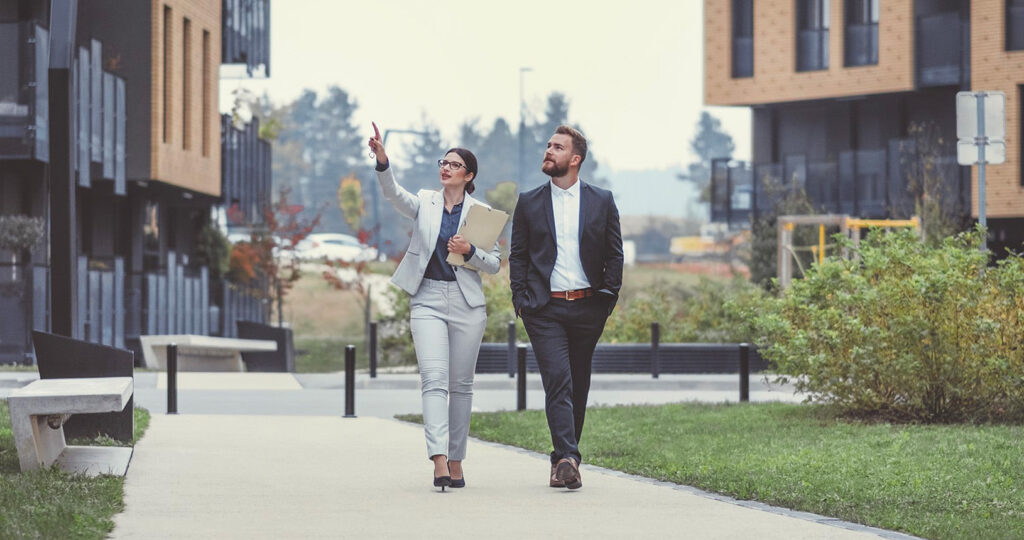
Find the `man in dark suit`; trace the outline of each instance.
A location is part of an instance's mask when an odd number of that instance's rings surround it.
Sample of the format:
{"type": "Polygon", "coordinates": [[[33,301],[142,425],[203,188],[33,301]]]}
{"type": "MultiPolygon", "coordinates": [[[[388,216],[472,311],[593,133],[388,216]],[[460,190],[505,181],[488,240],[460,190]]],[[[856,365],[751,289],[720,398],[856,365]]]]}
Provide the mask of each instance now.
{"type": "Polygon", "coordinates": [[[622,280],[623,254],[618,212],[611,192],[585,183],[577,175],[586,156],[588,143],[580,132],[568,126],[559,126],[548,142],[541,169],[552,181],[521,194],[514,212],[511,248],[509,259],[512,299],[516,314],[522,318],[536,357],[546,395],[545,408],[553,445],[549,486],[576,489],[582,486],[579,468],[581,457],[578,446],[583,426],[590,383],[592,355],[608,317],[615,305],[622,280]]]}

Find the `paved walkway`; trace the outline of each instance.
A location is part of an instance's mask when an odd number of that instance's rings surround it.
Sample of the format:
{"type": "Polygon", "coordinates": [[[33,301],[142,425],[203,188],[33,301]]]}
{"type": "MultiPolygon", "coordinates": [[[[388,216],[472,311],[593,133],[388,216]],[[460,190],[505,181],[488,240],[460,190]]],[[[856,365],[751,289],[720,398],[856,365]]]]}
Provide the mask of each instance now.
{"type": "Polygon", "coordinates": [[[432,486],[420,427],[396,421],[369,417],[177,415],[156,415],[135,452],[125,483],[125,511],[116,517],[113,538],[406,538],[455,537],[499,539],[548,538],[855,539],[901,536],[860,527],[853,531],[824,518],[782,514],[720,500],[706,495],[587,466],[582,467],[584,487],[575,492],[547,487],[548,462],[545,456],[472,440],[465,465],[468,488],[441,493],[432,486]]]}

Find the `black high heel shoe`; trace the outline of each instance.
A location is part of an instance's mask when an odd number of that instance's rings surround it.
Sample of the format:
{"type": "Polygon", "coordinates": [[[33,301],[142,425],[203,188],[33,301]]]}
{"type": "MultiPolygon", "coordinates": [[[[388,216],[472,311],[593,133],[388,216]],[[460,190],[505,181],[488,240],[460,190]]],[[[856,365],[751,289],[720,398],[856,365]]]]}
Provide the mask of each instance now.
{"type": "MultiPolygon", "coordinates": [[[[442,492],[445,492],[445,487],[452,486],[452,480],[450,474],[450,468],[448,475],[441,476],[433,478],[433,485],[436,487],[441,487],[442,492]]],[[[448,468],[447,460],[446,462],[446,468],[448,468]]]]}
{"type": "Polygon", "coordinates": [[[454,488],[463,488],[466,486],[465,479],[463,478],[461,479],[451,479],[450,482],[451,482],[449,487],[454,488]]]}
{"type": "Polygon", "coordinates": [[[433,477],[433,485],[436,487],[441,487],[442,492],[444,492],[446,487],[451,486],[453,482],[449,474],[448,476],[433,477]]]}

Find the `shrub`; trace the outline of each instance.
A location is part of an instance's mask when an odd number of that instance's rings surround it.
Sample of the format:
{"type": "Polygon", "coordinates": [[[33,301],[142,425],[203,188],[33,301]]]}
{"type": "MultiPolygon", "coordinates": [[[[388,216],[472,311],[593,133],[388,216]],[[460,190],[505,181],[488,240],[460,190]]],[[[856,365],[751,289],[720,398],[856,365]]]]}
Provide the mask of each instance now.
{"type": "Polygon", "coordinates": [[[45,222],[42,218],[22,215],[0,215],[0,249],[18,252],[34,247],[45,234],[45,222]]]}
{"type": "Polygon", "coordinates": [[[659,281],[633,296],[621,299],[615,311],[608,321],[601,341],[616,343],[641,343],[650,341],[650,328],[652,321],[660,324],[660,338],[662,342],[696,342],[709,343],[750,341],[754,334],[748,313],[763,295],[763,291],[741,278],[725,281],[702,278],[694,288],[659,281]]]}
{"type": "Polygon", "coordinates": [[[1016,255],[988,268],[988,255],[978,249],[984,233],[978,230],[945,239],[937,248],[921,243],[912,230],[890,233],[872,232],[851,259],[829,259],[792,284],[779,299],[765,299],[760,315],[754,317],[763,356],[775,362],[781,372],[791,374],[798,390],[810,393],[809,400],[836,404],[847,413],[926,422],[1000,420],[1020,418],[1024,412],[1024,261],[1016,255]]]}

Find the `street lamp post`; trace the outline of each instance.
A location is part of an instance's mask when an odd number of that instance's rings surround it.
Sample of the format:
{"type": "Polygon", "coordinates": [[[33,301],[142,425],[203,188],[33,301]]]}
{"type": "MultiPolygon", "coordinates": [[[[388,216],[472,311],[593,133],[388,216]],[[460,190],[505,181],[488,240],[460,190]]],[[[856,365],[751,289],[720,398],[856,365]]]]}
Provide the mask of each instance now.
{"type": "Polygon", "coordinates": [[[524,189],[523,166],[524,140],[525,134],[525,112],[524,89],[524,74],[533,70],[529,67],[520,67],[519,72],[519,99],[520,119],[518,133],[517,171],[520,192],[524,189]]]}

